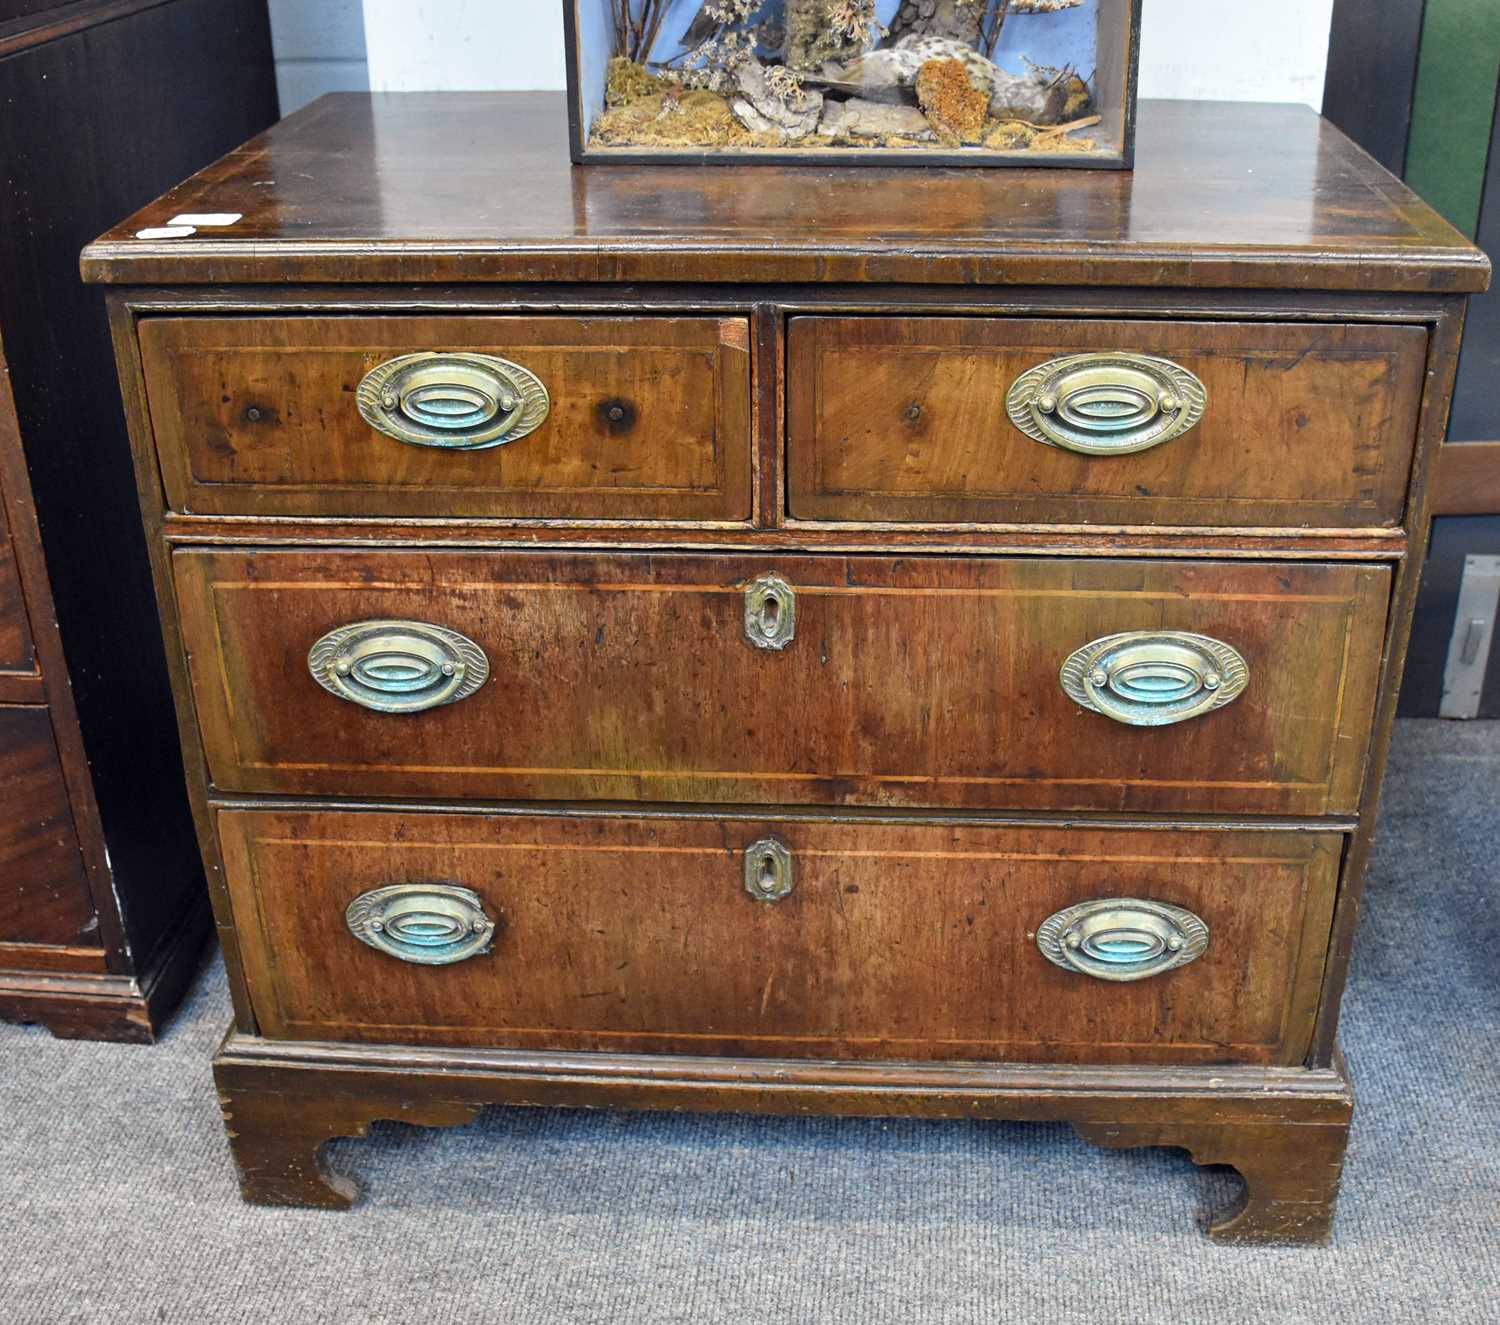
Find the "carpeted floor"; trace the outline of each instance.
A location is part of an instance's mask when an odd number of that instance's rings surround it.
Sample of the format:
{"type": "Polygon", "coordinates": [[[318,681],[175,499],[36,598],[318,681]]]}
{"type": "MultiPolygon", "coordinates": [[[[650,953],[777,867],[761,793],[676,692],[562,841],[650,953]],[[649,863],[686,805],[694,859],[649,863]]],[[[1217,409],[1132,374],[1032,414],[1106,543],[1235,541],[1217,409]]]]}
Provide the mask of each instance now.
{"type": "Polygon", "coordinates": [[[369,1140],[335,1145],[333,1163],[365,1180],[366,1202],[351,1215],[253,1209],[239,1202],[206,1064],[228,1017],[221,967],[214,958],[164,1042],[150,1049],[56,1042],[40,1030],[0,1028],[0,1321],[42,1325],[72,1321],[214,1325],[219,1322],[685,1322],[1020,1323],[1282,1322],[1483,1325],[1500,1317],[1500,724],[1401,724],[1344,1020],[1344,1042],[1360,1097],[1334,1245],[1318,1251],[1219,1249],[1196,1231],[1200,1210],[1231,1198],[1235,1180],[1170,1151],[1094,1151],[1057,1126],[494,1112],[464,1131],[424,1132],[383,1124],[369,1140]]]}

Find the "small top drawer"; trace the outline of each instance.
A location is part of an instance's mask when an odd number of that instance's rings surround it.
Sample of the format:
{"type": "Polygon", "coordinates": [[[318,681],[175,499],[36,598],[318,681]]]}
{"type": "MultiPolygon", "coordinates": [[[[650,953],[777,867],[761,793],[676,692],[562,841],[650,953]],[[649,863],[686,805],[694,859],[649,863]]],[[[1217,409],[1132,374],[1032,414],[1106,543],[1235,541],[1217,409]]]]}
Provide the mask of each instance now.
{"type": "Polygon", "coordinates": [[[803,318],[792,321],[789,345],[789,510],[806,520],[1344,529],[1398,526],[1402,520],[1424,380],[1427,333],[1420,327],[958,318],[803,318]]]}
{"type": "Polygon", "coordinates": [[[169,508],[186,513],[236,515],[746,520],[751,507],[749,327],[744,318],[688,317],[349,317],[152,318],[141,322],[139,335],[151,414],[169,508]]]}

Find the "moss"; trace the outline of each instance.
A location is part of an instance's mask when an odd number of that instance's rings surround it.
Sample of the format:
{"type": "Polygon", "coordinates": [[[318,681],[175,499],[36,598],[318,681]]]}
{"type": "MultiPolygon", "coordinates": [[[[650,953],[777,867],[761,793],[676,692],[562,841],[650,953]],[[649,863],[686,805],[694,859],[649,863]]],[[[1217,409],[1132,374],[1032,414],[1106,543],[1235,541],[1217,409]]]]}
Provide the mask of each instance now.
{"type": "Polygon", "coordinates": [[[712,91],[700,90],[680,94],[660,92],[633,100],[629,104],[603,112],[596,120],[590,141],[606,146],[646,146],[666,148],[699,147],[778,147],[782,145],[778,136],[752,133],[737,121],[726,98],[712,91]]]}
{"type": "Polygon", "coordinates": [[[1016,152],[1033,151],[1047,153],[1091,152],[1097,148],[1094,140],[1059,131],[1060,125],[1050,128],[1040,127],[1020,120],[1000,120],[991,122],[983,138],[983,146],[987,149],[1000,152],[1016,152]]]}
{"type": "Polygon", "coordinates": [[[985,148],[995,151],[1015,151],[1028,150],[1037,136],[1037,131],[1035,127],[1019,121],[1008,120],[993,122],[991,127],[984,137],[983,144],[985,148]]]}
{"type": "Polygon", "coordinates": [[[606,84],[605,101],[606,107],[617,108],[663,91],[664,85],[661,79],[649,73],[644,66],[623,56],[616,56],[609,61],[606,84]]]}
{"type": "Polygon", "coordinates": [[[986,92],[974,86],[964,62],[956,59],[930,60],[919,69],[916,84],[918,102],[940,138],[950,145],[977,144],[984,138],[990,99],[986,92]]]}

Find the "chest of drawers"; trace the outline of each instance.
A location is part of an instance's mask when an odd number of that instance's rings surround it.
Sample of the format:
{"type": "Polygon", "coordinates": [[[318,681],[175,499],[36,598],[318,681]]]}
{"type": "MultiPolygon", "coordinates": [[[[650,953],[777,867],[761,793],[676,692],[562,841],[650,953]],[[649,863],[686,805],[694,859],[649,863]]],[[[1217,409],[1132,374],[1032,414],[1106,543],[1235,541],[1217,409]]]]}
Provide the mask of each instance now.
{"type": "Polygon", "coordinates": [[[236,1006],[215,1073],[249,1200],[345,1206],[353,1188],[324,1167],[319,1147],[381,1119],[456,1125],[491,1103],[1064,1120],[1105,1146],[1168,1145],[1242,1172],[1247,1196],[1213,1231],[1235,1241],[1318,1240],[1329,1229],[1353,1100],[1334,1034],[1426,525],[1424,477],[1444,423],[1466,296],[1489,279],[1483,257],[1309,111],[1147,104],[1134,175],[568,168],[558,98],[478,95],[326,99],[155,204],[85,252],[85,275],[107,285],[199,827],[236,1006]],[[234,225],[174,241],[135,235],[181,211],[242,214],[234,225]]]}

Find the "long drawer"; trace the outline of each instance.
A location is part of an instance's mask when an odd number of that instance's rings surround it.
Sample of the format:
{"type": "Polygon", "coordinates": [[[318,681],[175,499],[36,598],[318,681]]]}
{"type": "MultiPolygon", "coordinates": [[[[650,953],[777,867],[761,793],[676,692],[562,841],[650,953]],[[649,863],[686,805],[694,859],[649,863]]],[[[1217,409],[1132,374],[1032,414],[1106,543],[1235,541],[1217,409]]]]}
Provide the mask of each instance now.
{"type": "Polygon", "coordinates": [[[788,465],[790,514],[810,520],[1332,528],[1396,526],[1402,519],[1424,382],[1427,334],[1421,327],[963,318],[801,318],[792,320],[788,348],[788,465]]]}
{"type": "Polygon", "coordinates": [[[1380,566],[1146,561],[464,552],[187,550],[173,558],[191,679],[213,782],[224,791],[373,796],[771,804],[789,803],[1314,814],[1353,812],[1359,800],[1391,579],[1380,566]]]}
{"type": "Polygon", "coordinates": [[[657,818],[227,811],[218,816],[228,882],[257,1021],[265,1036],[507,1047],[845,1058],[1184,1063],[1291,1063],[1302,1059],[1321,980],[1342,840],[1332,833],[1162,831],[657,818]]]}
{"type": "Polygon", "coordinates": [[[749,327],[744,317],[353,316],[265,318],[160,318],[143,320],[139,333],[151,415],[169,507],[183,513],[264,515],[746,520],[750,513],[751,433],[749,327]]]}

